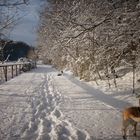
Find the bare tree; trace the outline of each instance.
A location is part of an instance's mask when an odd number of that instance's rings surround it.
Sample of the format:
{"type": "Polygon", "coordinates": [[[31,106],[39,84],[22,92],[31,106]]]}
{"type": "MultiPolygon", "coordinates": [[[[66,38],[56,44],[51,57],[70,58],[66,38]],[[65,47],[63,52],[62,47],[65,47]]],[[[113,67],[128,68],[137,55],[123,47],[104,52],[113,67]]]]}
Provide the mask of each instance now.
{"type": "Polygon", "coordinates": [[[20,17],[18,15],[19,6],[21,6],[29,3],[27,2],[30,0],[1,0],[0,3],[0,36],[5,36],[6,32],[10,30],[7,30],[12,27],[16,24],[17,20],[18,20],[22,17],[20,17]]]}
{"type": "MultiPolygon", "coordinates": [[[[18,20],[22,18],[22,16],[21,18],[18,14],[19,10],[19,6],[20,7],[25,5],[28,4],[29,0],[1,0],[0,3],[0,57],[4,56],[3,55],[2,52],[3,54],[3,50],[7,43],[9,43],[9,40],[7,36],[7,33],[9,33],[11,29],[12,28],[16,25],[18,20]],[[2,43],[2,39],[4,38],[5,39],[5,43],[2,43]]],[[[25,7],[21,7],[23,8],[25,7]]]]}

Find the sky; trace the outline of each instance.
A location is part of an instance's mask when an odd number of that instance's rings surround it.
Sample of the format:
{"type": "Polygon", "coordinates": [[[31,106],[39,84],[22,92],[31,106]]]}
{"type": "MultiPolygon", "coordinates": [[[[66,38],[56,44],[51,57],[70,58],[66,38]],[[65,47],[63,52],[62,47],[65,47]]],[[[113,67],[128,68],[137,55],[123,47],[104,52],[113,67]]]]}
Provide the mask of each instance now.
{"type": "Polygon", "coordinates": [[[17,22],[19,23],[14,27],[10,33],[10,38],[13,40],[18,41],[22,41],[30,45],[35,46],[37,42],[36,41],[37,37],[37,33],[36,31],[38,27],[39,19],[39,14],[38,12],[41,7],[41,3],[40,0],[30,0],[30,4],[27,6],[23,6],[25,7],[21,9],[23,10],[20,10],[19,14],[22,18],[23,15],[23,18],[19,19],[21,20],[17,22]]]}

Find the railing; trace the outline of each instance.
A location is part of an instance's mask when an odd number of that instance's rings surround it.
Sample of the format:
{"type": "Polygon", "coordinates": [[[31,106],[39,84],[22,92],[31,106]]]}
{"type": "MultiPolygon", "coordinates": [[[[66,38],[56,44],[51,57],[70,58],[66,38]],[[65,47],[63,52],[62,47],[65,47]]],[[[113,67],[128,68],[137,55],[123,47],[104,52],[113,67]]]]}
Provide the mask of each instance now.
{"type": "Polygon", "coordinates": [[[13,76],[18,76],[18,74],[20,74],[23,70],[23,72],[31,70],[31,69],[36,67],[36,64],[35,63],[25,62],[14,62],[16,63],[11,62],[7,63],[9,62],[5,63],[0,63],[1,74],[1,79],[0,79],[2,82],[3,78],[2,77],[4,77],[4,80],[7,81],[9,79],[15,77],[13,76]]]}

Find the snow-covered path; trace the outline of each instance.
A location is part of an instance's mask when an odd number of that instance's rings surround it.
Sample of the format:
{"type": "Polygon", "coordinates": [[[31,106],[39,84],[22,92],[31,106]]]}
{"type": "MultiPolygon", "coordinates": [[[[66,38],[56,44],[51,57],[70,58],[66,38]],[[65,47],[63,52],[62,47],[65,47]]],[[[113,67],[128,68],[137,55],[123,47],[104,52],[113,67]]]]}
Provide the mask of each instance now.
{"type": "Polygon", "coordinates": [[[53,78],[57,73],[56,71],[49,66],[43,66],[31,72],[23,74],[15,78],[0,86],[0,104],[1,108],[0,113],[1,120],[0,125],[0,139],[17,140],[23,139],[28,140],[82,140],[90,139],[87,133],[83,131],[76,129],[78,128],[73,127],[71,123],[63,118],[62,120],[62,114],[58,107],[59,103],[62,99],[60,93],[55,88],[52,82],[53,78]]]}
{"type": "MultiPolygon", "coordinates": [[[[46,66],[40,65],[37,69],[27,73],[24,73],[17,77],[0,86],[0,120],[0,140],[122,140],[121,131],[121,109],[125,107],[136,103],[135,99],[129,95],[108,95],[97,89],[66,74],[65,72],[63,76],[57,76],[58,72],[50,66],[46,66]]],[[[130,140],[136,140],[136,138],[130,137],[130,140]]]]}

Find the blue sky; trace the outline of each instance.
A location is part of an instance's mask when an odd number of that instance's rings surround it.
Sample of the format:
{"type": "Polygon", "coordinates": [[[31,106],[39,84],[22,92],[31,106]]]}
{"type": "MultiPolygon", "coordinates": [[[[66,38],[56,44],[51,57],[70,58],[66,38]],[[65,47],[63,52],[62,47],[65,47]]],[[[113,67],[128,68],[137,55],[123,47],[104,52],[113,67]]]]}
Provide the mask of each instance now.
{"type": "Polygon", "coordinates": [[[37,37],[36,31],[38,26],[39,20],[38,12],[40,7],[41,9],[41,4],[40,0],[30,0],[30,4],[27,6],[25,7],[24,5],[24,9],[20,8],[22,9],[19,13],[20,16],[23,16],[23,18],[18,21],[18,23],[13,29],[10,33],[10,38],[16,41],[23,41],[28,44],[33,46],[36,45],[36,41],[37,37]]]}

